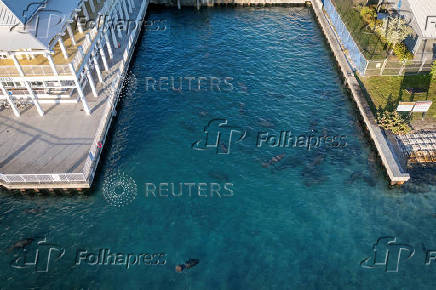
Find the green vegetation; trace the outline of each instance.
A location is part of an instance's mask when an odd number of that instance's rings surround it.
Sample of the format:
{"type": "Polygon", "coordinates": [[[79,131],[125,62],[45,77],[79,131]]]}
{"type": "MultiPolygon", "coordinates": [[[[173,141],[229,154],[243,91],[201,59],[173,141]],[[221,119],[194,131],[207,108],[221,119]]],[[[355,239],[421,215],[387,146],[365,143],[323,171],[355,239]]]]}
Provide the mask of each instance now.
{"type": "Polygon", "coordinates": [[[365,6],[361,8],[360,13],[361,16],[365,22],[369,24],[372,29],[375,29],[377,21],[377,12],[375,8],[376,7],[365,6]]]}
{"type": "Polygon", "coordinates": [[[408,49],[404,43],[398,43],[394,45],[393,50],[396,56],[402,61],[412,60],[414,56],[408,49]]]}
{"type": "MultiPolygon", "coordinates": [[[[436,122],[436,79],[432,79],[431,74],[420,74],[416,75],[410,75],[394,77],[379,76],[371,77],[362,77],[361,80],[366,89],[374,113],[387,111],[391,112],[395,111],[399,102],[430,100],[434,102],[430,109],[426,115],[426,120],[436,122]]],[[[412,119],[421,119],[421,113],[415,113],[412,115],[412,119]]]]}
{"type": "Polygon", "coordinates": [[[397,112],[384,111],[382,112],[378,112],[377,117],[377,121],[380,126],[381,127],[387,130],[393,131],[392,132],[392,133],[400,135],[404,134],[408,134],[411,130],[410,126],[409,125],[409,120],[405,114],[401,115],[397,112]]]}
{"type": "Polygon", "coordinates": [[[395,17],[387,17],[382,21],[377,19],[377,12],[375,6],[353,5],[353,2],[348,0],[334,0],[336,8],[342,19],[346,25],[349,31],[360,50],[368,60],[380,60],[389,57],[389,51],[392,47],[395,53],[402,61],[412,59],[413,55],[402,42],[409,35],[414,31],[407,25],[404,19],[395,17]]]}
{"type": "Polygon", "coordinates": [[[413,31],[411,27],[407,25],[405,20],[401,18],[397,17],[388,17],[383,20],[383,24],[377,26],[376,31],[384,38],[386,42],[394,46],[402,42],[409,35],[413,33],[413,31]]]}
{"type": "Polygon", "coordinates": [[[369,7],[363,11],[361,17],[361,12],[362,8],[359,6],[353,6],[352,1],[346,0],[334,0],[336,8],[342,19],[360,50],[367,60],[379,60],[387,58],[387,45],[379,35],[374,32],[374,23],[371,27],[371,19],[374,19],[371,10],[375,11],[373,8],[369,7]],[[369,23],[364,19],[370,19],[369,23]]]}
{"type": "Polygon", "coordinates": [[[436,59],[433,63],[432,68],[430,74],[431,74],[433,79],[436,79],[436,59]]]}

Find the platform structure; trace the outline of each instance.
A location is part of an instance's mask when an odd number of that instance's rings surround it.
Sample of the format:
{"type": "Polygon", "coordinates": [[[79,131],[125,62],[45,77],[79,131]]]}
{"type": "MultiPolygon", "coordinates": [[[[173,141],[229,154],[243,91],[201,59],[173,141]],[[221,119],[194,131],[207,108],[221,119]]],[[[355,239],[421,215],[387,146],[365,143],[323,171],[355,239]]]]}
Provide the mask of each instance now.
{"type": "Polygon", "coordinates": [[[115,109],[124,78],[139,35],[148,5],[148,1],[136,0],[90,0],[85,2],[80,1],[78,8],[73,11],[71,21],[65,21],[65,31],[60,30],[54,38],[53,47],[46,52],[36,53],[36,51],[28,48],[22,50],[0,52],[9,57],[0,60],[0,86],[3,93],[0,97],[4,104],[0,111],[0,185],[10,189],[20,189],[87,188],[91,186],[104,143],[115,109]],[[91,27],[84,26],[91,22],[94,16],[96,24],[91,27]],[[62,42],[66,47],[66,55],[63,51],[62,42]],[[8,71],[8,77],[1,73],[8,71]]]}

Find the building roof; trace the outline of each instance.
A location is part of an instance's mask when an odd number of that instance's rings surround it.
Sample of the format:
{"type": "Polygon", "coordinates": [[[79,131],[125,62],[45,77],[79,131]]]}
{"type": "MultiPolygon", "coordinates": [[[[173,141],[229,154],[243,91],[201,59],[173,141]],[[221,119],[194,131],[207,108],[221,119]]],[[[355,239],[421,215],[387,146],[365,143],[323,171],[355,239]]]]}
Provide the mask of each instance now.
{"type": "Polygon", "coordinates": [[[418,25],[421,31],[421,36],[427,38],[436,38],[436,0],[408,0],[411,9],[414,15],[418,25]]]}
{"type": "MultiPolygon", "coordinates": [[[[52,41],[55,36],[64,31],[65,25],[72,17],[81,0],[0,0],[6,7],[18,20],[13,21],[13,18],[5,19],[2,26],[0,25],[0,51],[13,51],[27,49],[35,49],[50,50],[54,44],[52,41]],[[38,3],[43,5],[37,5],[32,3],[38,3]],[[26,24],[13,26],[14,24],[26,24]],[[30,8],[36,6],[38,8],[30,8]],[[23,12],[19,12],[21,8],[23,12]]],[[[2,15],[0,14],[0,24],[2,15]]],[[[0,5],[0,13],[1,9],[2,5],[0,5]]]]}
{"type": "Polygon", "coordinates": [[[17,24],[18,20],[21,24],[25,24],[35,13],[39,8],[43,7],[47,0],[0,0],[2,3],[1,8],[0,21],[0,25],[8,25],[13,24],[11,25],[17,24]]]}

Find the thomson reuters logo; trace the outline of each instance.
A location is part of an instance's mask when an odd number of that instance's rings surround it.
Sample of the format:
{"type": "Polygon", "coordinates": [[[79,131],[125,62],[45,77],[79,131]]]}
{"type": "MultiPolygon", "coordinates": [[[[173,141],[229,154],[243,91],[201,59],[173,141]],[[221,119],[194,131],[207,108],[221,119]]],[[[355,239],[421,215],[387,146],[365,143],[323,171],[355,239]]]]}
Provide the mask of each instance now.
{"type": "Polygon", "coordinates": [[[111,205],[116,207],[120,207],[125,206],[129,204],[136,199],[137,193],[137,185],[132,177],[128,176],[121,172],[114,172],[105,177],[103,185],[103,195],[106,201],[111,205]]]}

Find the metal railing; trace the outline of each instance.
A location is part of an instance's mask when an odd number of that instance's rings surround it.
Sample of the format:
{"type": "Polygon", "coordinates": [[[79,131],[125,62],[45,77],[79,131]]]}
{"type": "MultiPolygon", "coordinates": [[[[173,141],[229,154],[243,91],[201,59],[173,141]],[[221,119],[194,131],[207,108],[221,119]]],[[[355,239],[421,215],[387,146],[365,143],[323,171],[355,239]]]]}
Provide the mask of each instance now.
{"type": "Polygon", "coordinates": [[[412,60],[403,62],[404,61],[400,61],[390,60],[387,59],[378,61],[374,60],[370,60],[365,71],[365,76],[400,76],[404,75],[417,74],[423,72],[427,72],[431,71],[433,61],[431,60],[416,61],[412,60]]]}
{"type": "Polygon", "coordinates": [[[346,26],[342,20],[335,7],[330,0],[323,0],[324,6],[325,11],[329,17],[332,24],[342,44],[347,51],[355,69],[360,73],[363,74],[365,73],[365,69],[367,65],[367,61],[361,52],[359,48],[352,37],[346,26]]]}
{"type": "Polygon", "coordinates": [[[100,158],[101,150],[97,144],[104,144],[110,125],[110,121],[113,116],[118,101],[118,97],[123,87],[123,82],[125,75],[125,69],[129,62],[133,54],[132,46],[136,43],[140,30],[136,29],[141,27],[139,24],[143,16],[144,11],[148,5],[148,1],[144,1],[141,6],[140,10],[137,17],[137,24],[129,36],[128,44],[123,54],[123,58],[119,66],[119,71],[112,83],[110,91],[109,100],[106,106],[104,114],[106,117],[102,119],[97,130],[97,134],[94,139],[93,144],[89,152],[89,156],[86,161],[82,172],[84,174],[88,181],[92,181],[94,172],[100,158]]]}
{"type": "Polygon", "coordinates": [[[0,174],[0,180],[2,180],[7,184],[13,185],[14,184],[25,184],[23,183],[32,184],[42,184],[53,183],[51,184],[60,183],[58,184],[67,183],[71,184],[76,183],[81,183],[86,182],[85,174],[81,173],[63,173],[59,174],[0,174]]]}
{"type": "MultiPolygon", "coordinates": [[[[32,76],[53,76],[54,73],[50,65],[21,65],[25,77],[32,76]]],[[[0,77],[20,77],[20,73],[14,65],[6,65],[0,66],[0,77]]],[[[68,65],[54,65],[57,71],[60,76],[66,76],[71,75],[71,71],[69,69],[68,65]]]]}

